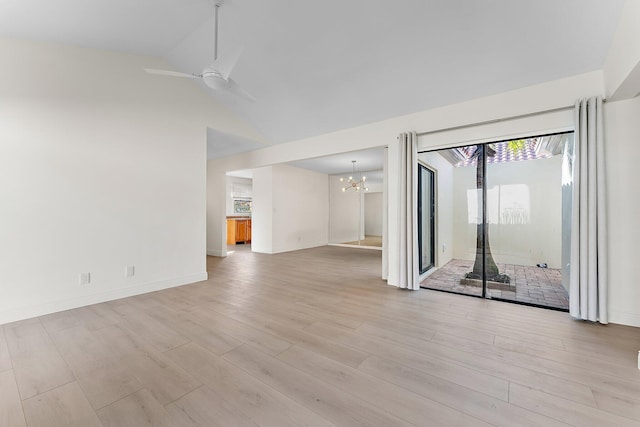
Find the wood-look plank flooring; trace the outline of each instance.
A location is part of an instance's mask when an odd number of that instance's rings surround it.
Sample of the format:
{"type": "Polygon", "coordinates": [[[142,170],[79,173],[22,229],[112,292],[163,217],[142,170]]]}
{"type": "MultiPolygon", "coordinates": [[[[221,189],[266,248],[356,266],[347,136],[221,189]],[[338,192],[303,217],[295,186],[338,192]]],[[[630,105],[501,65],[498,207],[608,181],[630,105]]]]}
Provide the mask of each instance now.
{"type": "Polygon", "coordinates": [[[276,255],[253,254],[248,247],[237,246],[227,258],[208,258],[209,281],[90,306],[0,326],[0,427],[39,426],[338,426],[640,426],[640,372],[635,365],[640,344],[640,329],[615,325],[599,325],[572,320],[564,313],[425,290],[410,292],[389,287],[380,278],[380,252],[338,247],[324,247],[276,255]]]}

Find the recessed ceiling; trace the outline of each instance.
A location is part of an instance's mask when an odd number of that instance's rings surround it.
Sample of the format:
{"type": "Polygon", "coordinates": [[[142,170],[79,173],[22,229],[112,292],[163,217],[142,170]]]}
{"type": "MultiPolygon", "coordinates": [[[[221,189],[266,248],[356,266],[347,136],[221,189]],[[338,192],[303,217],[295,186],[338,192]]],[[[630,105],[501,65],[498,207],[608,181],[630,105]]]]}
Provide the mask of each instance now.
{"type": "MultiPolygon", "coordinates": [[[[272,143],[291,141],[582,73],[601,69],[616,28],[624,0],[398,0],[393,2],[378,0],[295,2],[287,0],[227,0],[220,10],[220,52],[231,51],[243,46],[244,51],[232,77],[258,100],[253,104],[196,84],[254,127],[272,143]]],[[[212,6],[206,0],[56,0],[22,0],[0,2],[0,35],[50,41],[96,48],[163,56],[179,71],[199,72],[212,61],[213,31],[212,6]]]]}

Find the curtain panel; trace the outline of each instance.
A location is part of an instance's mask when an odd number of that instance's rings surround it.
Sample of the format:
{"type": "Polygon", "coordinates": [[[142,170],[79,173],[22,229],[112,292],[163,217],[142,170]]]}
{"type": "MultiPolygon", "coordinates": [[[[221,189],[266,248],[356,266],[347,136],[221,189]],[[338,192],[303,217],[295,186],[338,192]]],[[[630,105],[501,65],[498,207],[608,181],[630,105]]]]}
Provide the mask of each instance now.
{"type": "Polygon", "coordinates": [[[398,217],[399,255],[397,260],[399,275],[399,288],[414,290],[419,290],[418,242],[417,195],[418,173],[417,148],[417,136],[415,132],[400,133],[398,138],[399,148],[399,166],[400,176],[398,181],[400,200],[398,208],[398,217]]]}
{"type": "Polygon", "coordinates": [[[606,225],[606,212],[604,160],[603,101],[599,96],[577,101],[575,105],[575,139],[573,165],[573,183],[571,255],[570,266],[570,315],[575,318],[608,324],[607,303],[607,280],[606,225]]]}

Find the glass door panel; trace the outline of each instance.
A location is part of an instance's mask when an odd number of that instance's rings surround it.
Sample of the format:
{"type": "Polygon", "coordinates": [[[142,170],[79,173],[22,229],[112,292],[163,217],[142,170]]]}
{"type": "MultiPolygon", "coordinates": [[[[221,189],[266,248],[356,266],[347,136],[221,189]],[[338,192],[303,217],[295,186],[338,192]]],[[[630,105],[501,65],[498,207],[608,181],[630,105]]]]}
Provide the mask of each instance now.
{"type": "Polygon", "coordinates": [[[420,273],[424,273],[435,266],[435,215],[434,172],[422,165],[419,165],[418,176],[419,183],[418,194],[418,214],[420,219],[418,223],[419,243],[419,251],[420,273]]]}
{"type": "MultiPolygon", "coordinates": [[[[473,145],[450,149],[419,153],[419,161],[435,173],[435,178],[432,182],[433,194],[437,196],[432,207],[434,246],[434,268],[426,271],[427,276],[421,282],[422,287],[444,291],[479,296],[483,296],[482,263],[482,245],[477,239],[482,232],[483,194],[478,184],[483,175],[482,162],[478,168],[478,158],[481,153],[481,146],[473,145]],[[478,258],[481,271],[473,268],[478,258]],[[474,278],[474,272],[479,274],[474,278]]],[[[419,214],[419,223],[424,227],[432,219],[425,213],[429,210],[423,205],[419,214]]]]}
{"type": "Polygon", "coordinates": [[[563,154],[573,141],[573,133],[561,134],[493,143],[487,145],[486,203],[487,207],[485,249],[486,254],[485,261],[487,276],[487,297],[527,304],[568,310],[568,293],[563,285],[562,268],[569,260],[563,260],[563,240],[570,241],[570,231],[563,223],[563,212],[571,203],[571,191],[563,190],[563,154]]]}

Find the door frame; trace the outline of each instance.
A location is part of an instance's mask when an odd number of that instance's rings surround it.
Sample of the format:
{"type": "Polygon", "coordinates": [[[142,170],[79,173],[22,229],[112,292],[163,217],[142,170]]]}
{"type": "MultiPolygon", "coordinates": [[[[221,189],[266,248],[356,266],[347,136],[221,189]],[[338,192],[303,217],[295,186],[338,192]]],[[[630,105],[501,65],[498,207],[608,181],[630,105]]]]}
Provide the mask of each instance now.
{"type": "MultiPolygon", "coordinates": [[[[528,306],[546,309],[555,311],[568,312],[568,309],[518,300],[514,299],[491,296],[487,293],[486,268],[486,247],[484,239],[482,245],[482,261],[483,265],[482,284],[482,295],[469,294],[451,290],[432,288],[420,285],[421,288],[441,292],[467,296],[476,298],[489,299],[496,301],[508,302],[512,304],[528,306]]],[[[486,237],[487,215],[487,156],[483,154],[482,169],[483,185],[481,191],[481,198],[482,206],[481,210],[482,230],[482,235],[486,237]]],[[[461,147],[474,146],[472,145],[486,147],[490,144],[505,142],[517,139],[515,136],[509,139],[488,139],[483,142],[471,143],[459,143],[451,144],[438,148],[433,148],[418,150],[418,154],[425,153],[442,151],[461,147]]],[[[521,138],[545,137],[548,136],[568,134],[575,134],[575,130],[568,130],[537,134],[522,134],[521,138]]],[[[418,246],[420,263],[421,247],[420,243],[421,235],[421,224],[420,217],[421,193],[420,180],[418,177],[418,236],[419,242],[418,246]]],[[[418,159],[418,171],[422,167],[433,172],[437,180],[437,171],[418,159]]],[[[428,272],[432,269],[428,269],[424,271],[420,271],[420,281],[429,274],[422,276],[424,272],[428,272]]],[[[437,223],[437,214],[434,218],[433,223],[437,223]]],[[[437,263],[437,253],[434,253],[435,259],[437,263]]],[[[435,192],[433,197],[437,200],[437,195],[435,192]]],[[[437,243],[437,235],[433,237],[437,243]]],[[[435,179],[433,185],[437,188],[435,179]]]]}
{"type": "Polygon", "coordinates": [[[418,201],[417,205],[418,225],[418,246],[419,274],[421,275],[436,267],[436,224],[437,220],[435,207],[436,203],[436,182],[437,172],[420,161],[418,164],[418,201]],[[431,202],[429,205],[431,221],[429,225],[431,229],[430,237],[431,257],[430,264],[424,267],[421,265],[422,259],[422,232],[424,225],[422,220],[422,199],[423,195],[422,186],[422,181],[420,177],[424,170],[431,175],[430,188],[431,202]]]}

